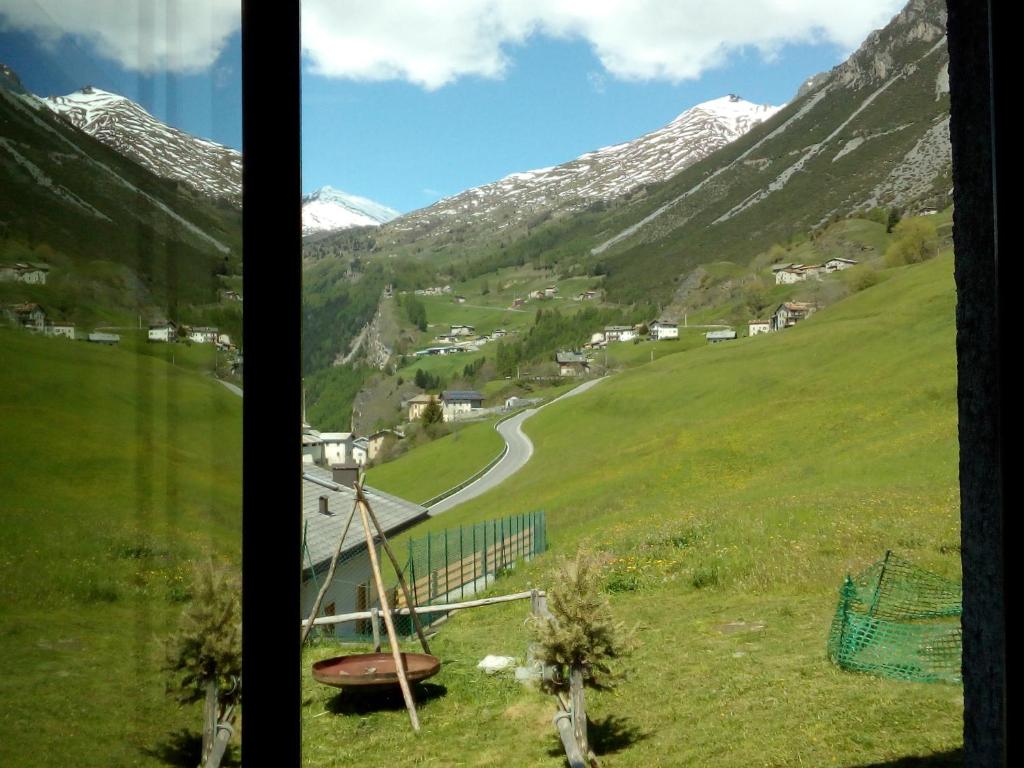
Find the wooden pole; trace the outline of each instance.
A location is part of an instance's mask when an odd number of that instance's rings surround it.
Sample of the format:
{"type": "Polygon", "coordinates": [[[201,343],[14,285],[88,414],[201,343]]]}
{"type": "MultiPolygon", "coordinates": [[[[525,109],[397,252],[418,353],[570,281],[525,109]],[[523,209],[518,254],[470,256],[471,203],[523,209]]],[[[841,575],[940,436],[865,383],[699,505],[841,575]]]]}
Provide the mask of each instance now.
{"type": "Polygon", "coordinates": [[[326,578],[316,598],[307,623],[303,625],[303,629],[301,633],[300,647],[305,643],[312,628],[314,620],[319,609],[332,581],[343,546],[344,541],[355,514],[357,504],[354,504],[342,534],[338,541],[338,544],[335,552],[326,578]]]}
{"type": "Polygon", "coordinates": [[[558,711],[554,718],[554,723],[561,739],[570,768],[586,768],[586,761],[573,732],[572,717],[568,712],[558,711]]]}
{"type": "Polygon", "coordinates": [[[367,512],[367,506],[362,496],[361,489],[357,484],[357,501],[356,505],[359,510],[364,531],[372,571],[382,608],[383,615],[401,689],[408,711],[413,730],[418,733],[420,729],[415,705],[406,674],[405,667],[387,600],[387,595],[383,582],[379,564],[370,528],[370,521],[367,512]]]}
{"type": "MultiPolygon", "coordinates": [[[[364,506],[377,531],[384,549],[390,560],[396,572],[403,595],[407,606],[413,607],[412,597],[403,575],[402,570],[371,507],[366,499],[361,487],[357,487],[357,498],[364,506]]],[[[418,615],[413,610],[411,614],[414,627],[425,653],[430,654],[429,646],[418,615]]]]}
{"type": "Polygon", "coordinates": [[[203,728],[201,754],[202,761],[206,761],[212,747],[216,731],[218,688],[216,679],[208,679],[205,683],[205,698],[203,712],[203,728]]]}
{"type": "Polygon", "coordinates": [[[381,649],[381,643],[379,622],[380,620],[379,612],[377,607],[373,606],[371,609],[371,621],[374,649],[374,653],[379,653],[381,649]]]}
{"type": "Polygon", "coordinates": [[[582,666],[572,665],[570,672],[570,695],[572,710],[573,731],[581,752],[585,757],[591,753],[587,732],[587,719],[584,695],[583,674],[582,666]]]}
{"type": "MultiPolygon", "coordinates": [[[[417,614],[444,613],[452,613],[459,610],[478,607],[531,598],[531,591],[512,594],[439,605],[415,606],[393,609],[390,612],[396,615],[407,615],[413,612],[417,614]]],[[[317,626],[344,623],[350,621],[364,620],[372,618],[371,610],[316,618],[313,623],[317,626]]],[[[546,597],[544,593],[539,591],[538,599],[541,606],[542,615],[551,616],[546,607],[546,597]]],[[[302,626],[308,625],[308,618],[301,620],[302,626]]]]}

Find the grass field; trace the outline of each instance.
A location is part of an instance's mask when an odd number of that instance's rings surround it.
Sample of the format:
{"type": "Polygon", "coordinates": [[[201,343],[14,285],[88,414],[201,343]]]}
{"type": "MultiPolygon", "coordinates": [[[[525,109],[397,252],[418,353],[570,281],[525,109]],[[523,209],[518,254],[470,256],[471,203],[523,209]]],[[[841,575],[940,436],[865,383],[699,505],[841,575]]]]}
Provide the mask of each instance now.
{"type": "Polygon", "coordinates": [[[241,399],[198,371],[130,350],[33,335],[5,328],[0,330],[0,596],[0,646],[6,667],[0,679],[0,765],[68,766],[165,765],[188,753],[200,722],[200,707],[180,707],[165,693],[161,645],[185,606],[191,562],[207,558],[240,565],[241,521],[241,399]]]}
{"type": "Polygon", "coordinates": [[[367,484],[419,504],[465,480],[483,467],[503,449],[504,442],[494,428],[495,418],[484,421],[468,424],[456,424],[454,431],[450,434],[419,447],[393,461],[373,468],[367,473],[367,484]]]}
{"type": "MultiPolygon", "coordinates": [[[[958,686],[900,683],[837,671],[825,657],[825,641],[842,577],[879,559],[887,549],[945,576],[960,577],[953,262],[948,253],[924,264],[890,270],[885,281],[847,298],[784,333],[695,348],[621,372],[591,392],[545,409],[524,426],[537,449],[530,463],[501,487],[419,527],[415,532],[539,509],[547,511],[551,553],[497,583],[497,592],[546,585],[551,559],[586,546],[603,554],[605,586],[618,616],[638,628],[627,680],[616,693],[587,695],[603,766],[957,766],[962,742],[962,691],[958,686]]],[[[382,754],[393,765],[563,766],[564,760],[552,723],[553,701],[502,676],[488,677],[474,667],[485,654],[526,655],[525,603],[465,612],[442,625],[432,647],[443,660],[442,670],[421,693],[423,733],[413,738],[400,700],[363,707],[304,676],[303,737],[305,766],[343,766],[367,754],[382,754]]],[[[304,662],[338,653],[326,645],[308,650],[304,662]]]]}

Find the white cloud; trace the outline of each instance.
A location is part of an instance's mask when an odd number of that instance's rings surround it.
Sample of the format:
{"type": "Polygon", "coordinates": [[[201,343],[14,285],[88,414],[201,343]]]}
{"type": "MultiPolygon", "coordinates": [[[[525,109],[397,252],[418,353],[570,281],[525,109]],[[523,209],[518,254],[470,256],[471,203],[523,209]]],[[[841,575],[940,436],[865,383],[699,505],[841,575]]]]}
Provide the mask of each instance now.
{"type": "Polygon", "coordinates": [[[168,71],[184,73],[201,71],[210,66],[223,49],[229,36],[241,27],[240,0],[139,0],[129,3],[106,0],[4,0],[0,13],[0,25],[30,32],[51,46],[66,36],[77,36],[93,44],[98,55],[116,62],[127,69],[145,73],[168,71]]]}
{"type": "Polygon", "coordinates": [[[509,48],[535,35],[586,40],[609,75],[621,79],[659,79],[675,81],[697,78],[708,69],[722,64],[735,49],[754,48],[767,60],[788,43],[830,42],[852,51],[872,29],[882,26],[905,4],[902,0],[735,0],[724,4],[702,0],[429,0],[302,0],[302,46],[312,72],[326,76],[371,81],[401,79],[433,90],[466,76],[501,77],[509,67],[509,48]]]}

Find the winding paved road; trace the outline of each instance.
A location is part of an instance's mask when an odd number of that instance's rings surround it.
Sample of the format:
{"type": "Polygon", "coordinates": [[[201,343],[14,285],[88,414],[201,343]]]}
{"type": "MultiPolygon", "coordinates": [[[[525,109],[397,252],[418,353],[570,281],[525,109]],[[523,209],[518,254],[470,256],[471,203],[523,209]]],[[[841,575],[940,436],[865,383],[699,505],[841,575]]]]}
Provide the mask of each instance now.
{"type": "Polygon", "coordinates": [[[553,400],[537,408],[527,409],[499,424],[496,428],[505,441],[508,449],[500,461],[490,470],[469,486],[431,506],[428,513],[432,517],[439,515],[494,488],[523,467],[529,460],[533,452],[533,444],[522,430],[522,423],[542,409],[563,399],[578,395],[605,380],[606,376],[588,381],[553,400]]]}

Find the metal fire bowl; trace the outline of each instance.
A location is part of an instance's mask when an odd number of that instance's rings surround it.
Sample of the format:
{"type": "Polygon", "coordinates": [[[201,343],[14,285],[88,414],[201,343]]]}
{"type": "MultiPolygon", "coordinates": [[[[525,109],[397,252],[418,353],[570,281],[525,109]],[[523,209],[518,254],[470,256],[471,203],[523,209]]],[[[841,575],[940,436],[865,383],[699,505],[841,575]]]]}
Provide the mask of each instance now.
{"type": "MultiPolygon", "coordinates": [[[[323,684],[341,688],[382,689],[400,685],[394,659],[391,653],[368,653],[342,656],[319,661],[312,665],[312,675],[315,680],[323,684]]],[[[410,683],[429,678],[439,671],[441,663],[437,657],[420,653],[401,653],[406,670],[406,676],[410,683]]]]}

